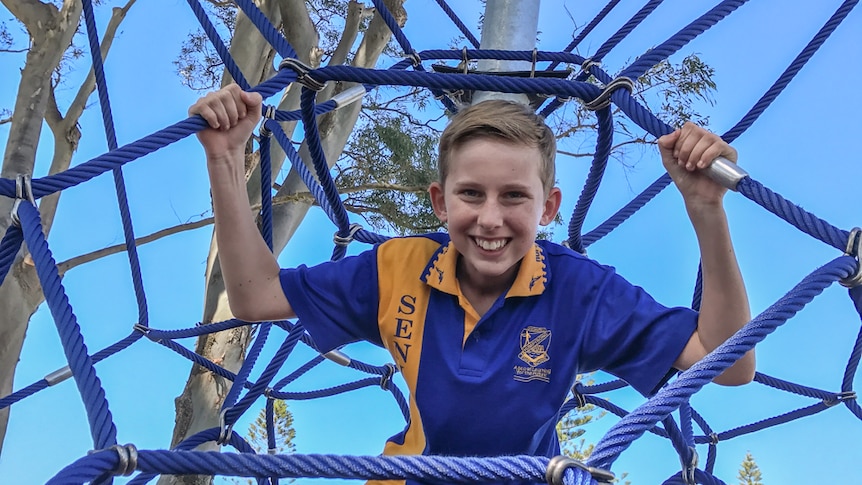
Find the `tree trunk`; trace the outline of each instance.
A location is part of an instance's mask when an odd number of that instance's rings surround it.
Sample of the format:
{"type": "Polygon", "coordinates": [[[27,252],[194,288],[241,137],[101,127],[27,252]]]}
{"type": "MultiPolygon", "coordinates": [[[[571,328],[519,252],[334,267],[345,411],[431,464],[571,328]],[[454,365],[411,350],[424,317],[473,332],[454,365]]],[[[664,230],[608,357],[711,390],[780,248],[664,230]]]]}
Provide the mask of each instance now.
{"type": "MultiPolygon", "coordinates": [[[[189,380],[182,394],[175,401],[177,413],[172,446],[199,431],[217,426],[220,407],[231,384],[194,365],[189,380]]],[[[282,18],[286,38],[304,63],[315,66],[319,63],[318,35],[309,18],[304,0],[290,0],[282,3],[281,15],[272,11],[274,2],[260,2],[260,7],[270,19],[282,18]]],[[[240,369],[249,340],[249,327],[200,337],[195,349],[202,355],[234,371],[240,369]]],[[[331,166],[338,159],[358,117],[361,105],[355,103],[321,119],[321,133],[324,150],[331,166]]],[[[208,263],[203,323],[210,323],[231,318],[217,254],[217,247],[213,236],[208,263]]],[[[285,246],[306,214],[311,204],[300,202],[279,205],[273,209],[274,227],[274,251],[277,255],[285,246]]],[[[380,17],[374,16],[355,57],[354,66],[373,68],[392,34],[380,17]]],[[[257,59],[268,58],[259,53],[264,51],[257,40],[240,37],[244,15],[240,14],[230,51],[245,52],[248,58],[257,59]]],[[[307,188],[292,169],[277,195],[307,192],[307,188]]],[[[206,484],[212,482],[212,477],[194,476],[172,477],[166,476],[160,479],[159,484],[206,484]]],[[[259,171],[255,170],[250,176],[249,189],[250,203],[260,201],[259,171]]],[[[403,26],[406,19],[402,0],[388,0],[387,5],[403,26]]],[[[298,106],[298,89],[289,89],[279,108],[294,109],[298,106]]],[[[284,154],[276,149],[273,154],[273,175],[279,172],[284,154]]],[[[247,67],[260,71],[242,70],[251,79],[256,79],[248,73],[263,72],[267,65],[259,64],[247,67]]],[[[311,164],[304,143],[299,152],[306,164],[311,164]]],[[[256,167],[255,158],[250,157],[246,165],[256,167]]],[[[351,9],[361,6],[358,2],[352,2],[351,9]]],[[[355,35],[357,29],[345,29],[355,35]]],[[[208,449],[216,447],[210,442],[208,449]]]]}
{"type": "MultiPolygon", "coordinates": [[[[82,10],[81,1],[65,0],[59,10],[52,5],[33,2],[2,0],[3,4],[26,26],[31,38],[31,45],[22,70],[1,176],[14,179],[17,174],[32,174],[43,120],[47,120],[54,136],[54,153],[49,174],[54,174],[68,168],[80,137],[77,122],[96,83],[92,71],[80,88],[64,118],[57,108],[51,83],[52,76],[77,29],[82,10]]],[[[0,287],[0,397],[12,393],[15,372],[30,318],[44,299],[41,286],[32,263],[25,257],[27,249],[22,249],[17,256],[9,273],[0,287]]],[[[106,57],[116,30],[135,0],[130,0],[124,8],[114,8],[101,48],[102,58],[106,57]]],[[[53,221],[59,193],[40,200],[40,209],[43,219],[43,229],[47,235],[53,221]]],[[[5,234],[10,222],[11,200],[4,198],[0,202],[0,234],[5,234]]],[[[5,437],[9,416],[9,407],[0,411],[0,454],[5,437]]]]}
{"type": "MultiPolygon", "coordinates": [[[[43,118],[49,99],[51,74],[58,65],[76,30],[82,9],[80,1],[66,0],[59,10],[53,5],[22,1],[2,0],[5,7],[24,23],[30,35],[31,43],[21,75],[9,136],[0,176],[14,179],[17,174],[32,174],[43,118]]],[[[21,250],[0,289],[0,395],[4,396],[12,393],[14,377],[29,319],[43,299],[33,266],[24,264],[21,250]]],[[[0,202],[0,232],[4,235],[11,222],[9,215],[12,204],[11,200],[4,198],[0,202]]],[[[9,408],[0,411],[0,453],[5,436],[9,415],[9,408]]]]}

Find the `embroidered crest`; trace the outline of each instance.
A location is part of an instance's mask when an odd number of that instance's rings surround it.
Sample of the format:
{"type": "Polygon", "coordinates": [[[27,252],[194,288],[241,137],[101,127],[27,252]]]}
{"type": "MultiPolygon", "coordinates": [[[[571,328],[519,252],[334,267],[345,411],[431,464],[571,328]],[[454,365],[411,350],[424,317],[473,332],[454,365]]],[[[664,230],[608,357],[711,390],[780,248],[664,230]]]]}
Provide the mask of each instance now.
{"type": "Polygon", "coordinates": [[[545,327],[528,326],[521,331],[520,338],[520,351],[518,355],[519,359],[528,365],[522,366],[516,365],[514,369],[515,372],[514,379],[521,382],[526,382],[534,380],[540,380],[548,383],[551,369],[537,367],[550,360],[548,353],[551,340],[551,331],[545,327]]]}

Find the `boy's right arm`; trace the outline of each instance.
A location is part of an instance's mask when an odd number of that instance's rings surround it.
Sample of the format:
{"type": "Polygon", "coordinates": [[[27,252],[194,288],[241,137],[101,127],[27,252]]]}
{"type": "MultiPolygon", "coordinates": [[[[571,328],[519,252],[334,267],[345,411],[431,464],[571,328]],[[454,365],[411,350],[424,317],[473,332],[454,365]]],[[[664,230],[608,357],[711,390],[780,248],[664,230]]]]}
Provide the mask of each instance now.
{"type": "Polygon", "coordinates": [[[235,84],[204,96],[189,108],[189,115],[200,114],[211,126],[199,132],[198,138],[206,153],[220,263],[231,310],[235,317],[247,321],[277,320],[296,317],[283,292],[279,277],[280,266],[260,235],[248,203],[245,174],[245,145],[260,117],[262,100],[259,94],[244,92],[235,84]]]}

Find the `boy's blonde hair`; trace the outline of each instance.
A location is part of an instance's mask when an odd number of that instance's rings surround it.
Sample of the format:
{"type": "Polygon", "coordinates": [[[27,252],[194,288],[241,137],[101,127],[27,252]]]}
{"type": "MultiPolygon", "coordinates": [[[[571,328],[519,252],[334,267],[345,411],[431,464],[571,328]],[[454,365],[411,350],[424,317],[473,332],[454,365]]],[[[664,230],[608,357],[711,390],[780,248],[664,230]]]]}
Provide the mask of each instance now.
{"type": "Polygon", "coordinates": [[[539,149],[542,160],[539,173],[545,192],[549,191],[555,184],[555,164],[556,144],[554,135],[541,116],[537,115],[529,106],[508,100],[487,100],[465,108],[453,117],[440,138],[438,166],[439,182],[444,185],[449,169],[449,165],[452,153],[468,141],[481,138],[490,138],[513,144],[525,145],[539,149]]]}

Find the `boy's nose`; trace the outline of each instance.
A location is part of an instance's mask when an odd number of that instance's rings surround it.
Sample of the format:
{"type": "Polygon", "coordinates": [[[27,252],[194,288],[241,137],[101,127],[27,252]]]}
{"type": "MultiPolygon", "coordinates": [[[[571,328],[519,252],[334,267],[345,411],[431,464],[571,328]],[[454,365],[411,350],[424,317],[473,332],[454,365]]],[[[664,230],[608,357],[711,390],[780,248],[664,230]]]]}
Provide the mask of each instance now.
{"type": "Polygon", "coordinates": [[[484,204],[479,211],[478,218],[478,225],[485,229],[493,229],[502,226],[503,212],[504,208],[494,202],[489,202],[484,204]]]}

